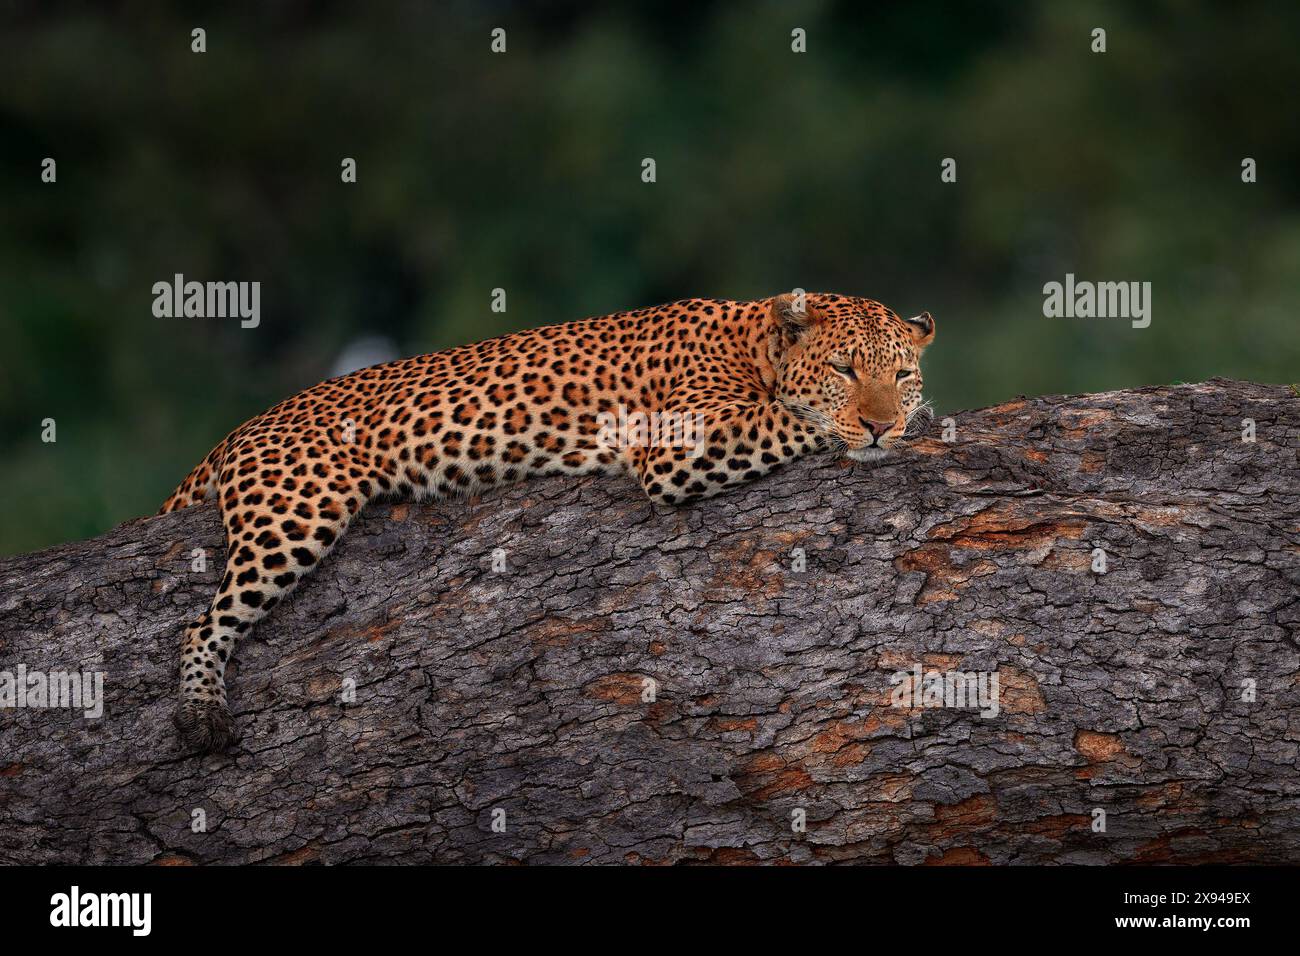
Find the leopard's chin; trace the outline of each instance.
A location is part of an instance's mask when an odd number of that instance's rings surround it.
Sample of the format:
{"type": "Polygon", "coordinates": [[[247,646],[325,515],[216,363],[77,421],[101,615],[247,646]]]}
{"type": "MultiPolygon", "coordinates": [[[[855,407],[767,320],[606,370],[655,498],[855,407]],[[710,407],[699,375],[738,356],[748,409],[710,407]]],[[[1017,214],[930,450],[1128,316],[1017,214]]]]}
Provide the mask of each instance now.
{"type": "Polygon", "coordinates": [[[867,447],[853,448],[845,450],[845,456],[850,459],[861,462],[877,462],[889,455],[889,450],[878,446],[871,446],[867,447]]]}

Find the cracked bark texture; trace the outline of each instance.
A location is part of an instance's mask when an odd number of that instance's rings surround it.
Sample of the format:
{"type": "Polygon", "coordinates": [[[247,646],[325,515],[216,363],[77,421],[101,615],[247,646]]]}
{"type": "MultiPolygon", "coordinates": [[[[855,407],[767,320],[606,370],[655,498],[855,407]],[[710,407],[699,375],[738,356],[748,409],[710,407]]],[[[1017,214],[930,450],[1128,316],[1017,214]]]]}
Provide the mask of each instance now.
{"type": "Polygon", "coordinates": [[[0,561],[0,670],[103,670],[107,703],[98,721],[64,710],[0,710],[0,861],[7,863],[717,862],[1032,863],[1300,861],[1300,491],[1300,401],[1290,388],[1217,380],[1199,385],[1024,400],[955,415],[956,441],[940,441],[940,426],[876,468],[817,457],[717,499],[679,510],[654,509],[628,479],[545,480],[494,493],[474,502],[381,505],[365,512],[322,568],[238,648],[229,675],[242,740],[229,754],[198,757],[180,753],[171,724],[181,627],[207,606],[221,570],[221,529],[214,506],[130,522],[96,539],[0,561]],[[920,663],[927,670],[997,671],[1001,712],[891,706],[891,675],[920,663]],[[205,574],[189,569],[194,547],[211,557],[205,574]],[[1256,421],[1256,442],[1242,441],[1244,418],[1256,421]],[[1106,552],[1106,573],[1093,571],[1094,548],[1106,552]],[[207,832],[192,832],[195,809],[205,811],[207,832]],[[355,703],[341,703],[344,681],[355,681],[355,703]],[[1105,810],[1105,832],[1093,831],[1094,809],[1105,810]],[[494,550],[503,548],[506,571],[493,571],[494,550]],[[791,828],[802,808],[807,832],[791,828]]]}

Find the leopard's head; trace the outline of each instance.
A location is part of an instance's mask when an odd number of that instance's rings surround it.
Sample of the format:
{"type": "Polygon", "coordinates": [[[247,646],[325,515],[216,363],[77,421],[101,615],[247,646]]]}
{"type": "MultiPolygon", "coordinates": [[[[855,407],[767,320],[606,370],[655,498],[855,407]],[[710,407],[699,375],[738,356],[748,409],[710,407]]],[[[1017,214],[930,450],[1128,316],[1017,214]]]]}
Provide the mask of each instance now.
{"type": "Polygon", "coordinates": [[[806,294],[802,299],[785,294],[771,299],[771,315],[775,325],[773,361],[777,371],[777,398],[790,410],[815,427],[829,447],[859,461],[880,457],[905,434],[909,420],[923,411],[920,357],[935,335],[935,324],[928,312],[906,320],[876,301],[843,296],[806,294]]]}

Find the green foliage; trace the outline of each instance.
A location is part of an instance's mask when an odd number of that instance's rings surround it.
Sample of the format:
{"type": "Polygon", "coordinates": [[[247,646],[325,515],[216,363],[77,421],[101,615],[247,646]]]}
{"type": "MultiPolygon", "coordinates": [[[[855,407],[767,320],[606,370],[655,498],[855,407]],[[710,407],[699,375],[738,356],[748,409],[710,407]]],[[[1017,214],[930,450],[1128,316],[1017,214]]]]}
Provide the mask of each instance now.
{"type": "Polygon", "coordinates": [[[663,7],[622,13],[566,5],[542,14],[522,5],[331,5],[311,15],[296,5],[243,11],[16,14],[0,33],[1,253],[0,480],[9,503],[0,554],[91,534],[154,509],[208,449],[238,422],[327,374],[341,347],[362,334],[387,334],[409,355],[531,326],[693,296],[757,298],[796,286],[872,296],[904,312],[932,311],[939,335],[926,360],[927,388],[941,413],[1025,394],[1098,390],[1221,375],[1267,381],[1294,379],[1300,263],[1300,133],[1289,106],[1300,83],[1300,6],[1227,6],[1211,3],[878,5],[804,3],[663,7]],[[179,272],[190,278],[262,282],[262,326],[246,331],[234,320],[154,318],[151,286],[179,272]],[[1153,283],[1153,324],[1142,331],[1121,320],[1045,319],[1042,286],[1069,272],[1083,279],[1153,283]],[[488,51],[492,27],[508,29],[508,54],[488,51]],[[39,182],[42,157],[58,159],[58,183],[39,182]],[[357,159],[358,184],[339,182],[342,157],[357,159]],[[1108,53],[1089,52],[1093,27],[1107,28],[1108,53]],[[489,311],[492,288],[508,290],[509,312],[489,311]],[[790,52],[792,27],[807,29],[808,53],[790,52]],[[206,28],[208,53],[189,51],[193,26],[206,28]],[[1258,183],[1240,181],[1244,156],[1258,160],[1258,183]],[[958,182],[940,182],[942,158],[957,159],[958,182]],[[40,421],[58,421],[58,443],[41,443],[40,421]],[[656,158],[658,182],[641,182],[642,158],[656,158]]]}

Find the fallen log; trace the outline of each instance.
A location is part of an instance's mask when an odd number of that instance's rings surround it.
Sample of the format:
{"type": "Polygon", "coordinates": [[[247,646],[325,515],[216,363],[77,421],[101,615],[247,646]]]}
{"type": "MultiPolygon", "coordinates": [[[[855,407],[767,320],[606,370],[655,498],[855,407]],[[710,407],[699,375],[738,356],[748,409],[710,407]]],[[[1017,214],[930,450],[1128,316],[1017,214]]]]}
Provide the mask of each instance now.
{"type": "Polygon", "coordinates": [[[228,675],[241,740],[229,753],[199,757],[180,751],[171,723],[181,627],[208,604],[221,570],[221,525],[211,505],[127,523],[97,538],[0,561],[0,675],[9,674],[10,703],[0,710],[0,863],[759,862],[977,863],[1296,862],[1300,854],[1300,400],[1292,388],[1217,380],[1202,384],[1018,401],[944,417],[892,459],[874,467],[815,457],[726,496],[679,510],[653,508],[630,480],[556,478],[495,492],[478,501],[380,505],[361,516],[330,560],[238,648],[228,675]],[[32,675],[100,674],[102,716],[32,703],[32,675]]]}

